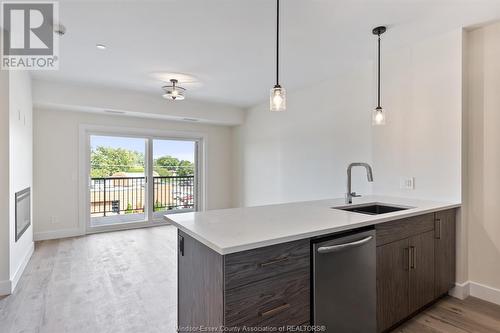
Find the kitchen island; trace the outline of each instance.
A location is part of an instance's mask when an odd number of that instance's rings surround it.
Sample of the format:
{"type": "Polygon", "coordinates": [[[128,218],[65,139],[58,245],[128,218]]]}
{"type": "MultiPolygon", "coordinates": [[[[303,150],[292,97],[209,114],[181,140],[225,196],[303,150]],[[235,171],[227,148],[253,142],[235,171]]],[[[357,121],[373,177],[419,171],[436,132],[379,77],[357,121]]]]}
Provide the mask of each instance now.
{"type": "Polygon", "coordinates": [[[312,244],[317,238],[362,230],[375,229],[376,259],[376,331],[384,331],[413,314],[448,291],[455,282],[455,213],[460,204],[377,196],[368,196],[355,199],[352,205],[345,205],[344,199],[335,199],[168,215],[164,218],[179,229],[178,274],[178,322],[180,329],[194,331],[208,327],[278,327],[314,324],[314,293],[312,244]],[[397,211],[373,215],[343,210],[375,203],[388,205],[402,209],[397,211]]]}

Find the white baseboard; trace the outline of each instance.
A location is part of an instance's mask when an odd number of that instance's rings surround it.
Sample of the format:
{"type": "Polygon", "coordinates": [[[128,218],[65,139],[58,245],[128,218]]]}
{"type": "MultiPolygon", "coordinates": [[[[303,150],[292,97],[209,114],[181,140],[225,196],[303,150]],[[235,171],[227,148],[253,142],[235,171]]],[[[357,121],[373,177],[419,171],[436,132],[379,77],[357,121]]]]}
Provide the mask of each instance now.
{"type": "Polygon", "coordinates": [[[470,294],[470,281],[467,281],[461,284],[457,283],[456,283],[454,289],[450,290],[449,295],[450,295],[461,300],[463,300],[467,298],[470,294]]]}
{"type": "Polygon", "coordinates": [[[11,281],[9,280],[5,280],[7,281],[0,281],[0,296],[4,296],[12,294],[11,293],[11,281]]]}
{"type": "Polygon", "coordinates": [[[30,259],[34,252],[34,242],[32,242],[22,261],[14,275],[12,279],[11,280],[11,293],[13,293],[25,269],[30,259]]]}
{"type": "Polygon", "coordinates": [[[471,281],[469,286],[470,290],[470,294],[471,296],[479,298],[486,301],[500,305],[500,289],[498,289],[471,281]]]}
{"type": "Polygon", "coordinates": [[[471,281],[468,281],[461,284],[456,283],[456,287],[451,290],[449,294],[452,296],[463,300],[469,296],[471,296],[493,303],[500,305],[500,289],[495,288],[482,284],[471,281]]]}
{"type": "Polygon", "coordinates": [[[76,228],[72,229],[65,229],[50,231],[42,232],[38,232],[34,233],[34,240],[37,241],[55,239],[65,238],[72,237],[81,236],[85,234],[80,228],[76,228]]]}

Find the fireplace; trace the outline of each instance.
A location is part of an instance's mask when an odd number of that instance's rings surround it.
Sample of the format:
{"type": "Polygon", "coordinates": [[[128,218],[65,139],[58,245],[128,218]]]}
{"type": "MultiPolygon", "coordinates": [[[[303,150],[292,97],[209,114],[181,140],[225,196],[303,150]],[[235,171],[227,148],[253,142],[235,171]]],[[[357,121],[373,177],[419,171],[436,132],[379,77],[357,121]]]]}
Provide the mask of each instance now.
{"type": "Polygon", "coordinates": [[[15,222],[16,236],[15,238],[16,242],[20,239],[24,232],[28,229],[31,224],[31,193],[30,188],[27,188],[21,191],[20,191],[15,194],[15,222]]]}

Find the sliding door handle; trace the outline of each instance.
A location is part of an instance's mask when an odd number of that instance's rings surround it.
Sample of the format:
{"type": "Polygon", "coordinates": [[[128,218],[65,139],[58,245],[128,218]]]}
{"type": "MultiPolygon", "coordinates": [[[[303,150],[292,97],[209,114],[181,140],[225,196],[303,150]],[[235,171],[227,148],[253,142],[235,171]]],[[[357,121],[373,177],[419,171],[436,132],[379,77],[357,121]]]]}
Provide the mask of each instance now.
{"type": "Polygon", "coordinates": [[[342,244],[330,246],[320,247],[316,251],[321,254],[328,253],[337,252],[351,248],[361,246],[369,242],[373,239],[373,236],[369,236],[360,240],[342,244]]]}

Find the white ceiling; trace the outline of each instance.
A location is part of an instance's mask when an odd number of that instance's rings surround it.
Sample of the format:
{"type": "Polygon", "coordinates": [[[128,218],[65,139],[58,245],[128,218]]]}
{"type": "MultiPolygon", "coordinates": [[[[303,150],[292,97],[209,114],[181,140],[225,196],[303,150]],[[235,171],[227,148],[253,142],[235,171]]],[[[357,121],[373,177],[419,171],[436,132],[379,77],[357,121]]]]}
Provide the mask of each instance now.
{"type": "MultiPolygon", "coordinates": [[[[160,95],[162,83],[155,74],[159,72],[178,72],[194,75],[202,84],[187,86],[189,98],[221,102],[245,107],[265,101],[274,82],[275,0],[173,0],[151,1],[88,1],[60,0],[60,20],[68,29],[61,42],[60,71],[39,71],[34,73],[34,78],[131,89],[160,95]],[[109,48],[104,51],[95,49],[96,42],[106,44],[109,48]]],[[[389,25],[383,47],[390,48],[451,29],[500,18],[500,0],[282,0],[282,83],[289,91],[318,82],[334,75],[339,69],[355,62],[372,60],[375,49],[375,37],[371,35],[371,29],[378,25],[389,25]]]]}

